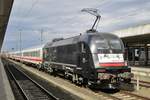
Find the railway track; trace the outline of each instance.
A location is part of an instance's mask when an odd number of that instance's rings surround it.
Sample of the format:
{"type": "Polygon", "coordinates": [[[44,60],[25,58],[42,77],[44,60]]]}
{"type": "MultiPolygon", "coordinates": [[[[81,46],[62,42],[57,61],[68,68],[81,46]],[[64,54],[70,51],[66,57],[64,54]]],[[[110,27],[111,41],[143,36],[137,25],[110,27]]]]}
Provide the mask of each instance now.
{"type": "Polygon", "coordinates": [[[14,81],[21,92],[22,96],[23,96],[24,100],[57,100],[59,99],[45,89],[43,87],[33,80],[23,72],[19,70],[14,66],[13,65],[9,65],[8,67],[7,65],[7,69],[10,74],[8,75],[11,75],[14,81]]]}
{"type": "MultiPolygon", "coordinates": [[[[133,92],[122,91],[118,91],[120,92],[113,93],[109,94],[111,93],[99,92],[95,92],[99,94],[102,99],[103,97],[103,100],[150,100],[149,98],[144,97],[131,93],[133,92]]],[[[37,98],[36,100],[38,100],[37,98]]],[[[41,99],[40,98],[40,100],[41,100],[41,99]]],[[[53,99],[52,98],[52,100],[53,100],[53,99]]],[[[101,100],[101,99],[100,98],[100,100],[101,100]]]]}

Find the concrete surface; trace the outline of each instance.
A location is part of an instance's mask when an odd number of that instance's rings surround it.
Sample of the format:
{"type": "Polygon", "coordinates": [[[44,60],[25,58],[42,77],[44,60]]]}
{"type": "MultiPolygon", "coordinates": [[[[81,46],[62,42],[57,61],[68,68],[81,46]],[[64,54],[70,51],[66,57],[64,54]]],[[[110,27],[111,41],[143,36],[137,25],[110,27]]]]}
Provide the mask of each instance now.
{"type": "Polygon", "coordinates": [[[150,68],[134,67],[131,67],[131,72],[134,73],[134,78],[132,78],[136,80],[138,76],[139,80],[143,81],[150,82],[150,68]]]}
{"type": "MultiPolygon", "coordinates": [[[[132,93],[136,94],[146,97],[150,98],[150,88],[142,87],[140,86],[139,90],[138,91],[136,90],[132,93]]],[[[149,98],[149,100],[150,100],[150,99],[149,98]]]]}
{"type": "MultiPolygon", "coordinates": [[[[133,74],[134,72],[134,76],[133,79],[135,80],[139,79],[141,81],[150,82],[150,68],[143,68],[142,66],[140,67],[131,67],[132,71],[133,74]]],[[[136,89],[133,93],[146,97],[149,97],[150,99],[150,88],[139,86],[139,87],[138,89],[136,85],[135,84],[135,89],[136,89]]]]}
{"type": "Polygon", "coordinates": [[[0,81],[1,79],[0,84],[0,100],[15,100],[14,97],[13,93],[10,86],[6,73],[4,69],[4,67],[1,61],[1,57],[0,59],[0,81]]]}

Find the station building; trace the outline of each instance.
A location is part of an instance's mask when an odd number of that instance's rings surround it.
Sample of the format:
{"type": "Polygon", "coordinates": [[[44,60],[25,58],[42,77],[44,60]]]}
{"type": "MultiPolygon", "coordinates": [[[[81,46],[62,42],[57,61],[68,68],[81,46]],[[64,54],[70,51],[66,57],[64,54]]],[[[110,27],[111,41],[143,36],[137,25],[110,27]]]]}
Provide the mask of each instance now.
{"type": "Polygon", "coordinates": [[[131,27],[129,28],[116,31],[112,32],[115,34],[119,36],[123,41],[125,45],[125,50],[126,58],[128,62],[129,65],[134,66],[139,66],[146,67],[150,66],[150,24],[146,24],[144,25],[140,25],[135,27],[131,27]]]}

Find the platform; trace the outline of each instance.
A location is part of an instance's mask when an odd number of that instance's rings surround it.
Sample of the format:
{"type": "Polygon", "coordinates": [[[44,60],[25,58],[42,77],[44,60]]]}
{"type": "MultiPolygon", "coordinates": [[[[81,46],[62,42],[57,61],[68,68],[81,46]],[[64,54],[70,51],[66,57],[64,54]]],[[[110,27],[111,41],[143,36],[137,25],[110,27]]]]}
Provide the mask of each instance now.
{"type": "Polygon", "coordinates": [[[0,84],[0,100],[15,100],[14,97],[13,93],[10,86],[6,73],[4,69],[4,67],[2,63],[1,58],[0,57],[0,81],[1,79],[0,84]]]}
{"type": "Polygon", "coordinates": [[[150,68],[136,67],[132,66],[131,68],[131,72],[134,73],[134,79],[137,79],[138,76],[139,80],[147,82],[150,82],[150,68]]]}

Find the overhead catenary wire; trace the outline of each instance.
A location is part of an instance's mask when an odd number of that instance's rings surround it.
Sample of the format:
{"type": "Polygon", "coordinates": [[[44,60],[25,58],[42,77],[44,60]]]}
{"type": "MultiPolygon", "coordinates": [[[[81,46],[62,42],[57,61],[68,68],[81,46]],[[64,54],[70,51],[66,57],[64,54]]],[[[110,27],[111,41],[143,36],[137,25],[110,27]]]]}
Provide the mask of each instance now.
{"type": "Polygon", "coordinates": [[[26,18],[31,12],[32,12],[33,8],[37,5],[39,0],[34,0],[31,6],[25,15],[26,18]]]}
{"type": "MultiPolygon", "coordinates": [[[[22,17],[24,18],[28,17],[28,15],[32,12],[34,8],[38,3],[39,0],[33,0],[35,1],[32,0],[32,2],[31,7],[26,11],[28,12],[23,11],[22,15],[25,15],[22,17]],[[25,13],[26,14],[24,14],[24,13],[25,13]]],[[[17,26],[16,27],[16,28],[19,33],[19,39],[21,36],[21,34],[24,29],[25,28],[20,26],[23,25],[21,23],[23,22],[18,22],[17,26]]],[[[20,48],[17,49],[20,49],[21,52],[22,47],[20,42],[20,48]]],[[[19,11],[21,11],[20,9],[19,11]]],[[[23,10],[23,7],[22,8],[23,10]]],[[[21,16],[21,13],[20,14],[21,16]]],[[[20,40],[21,42],[21,39],[20,40]]]]}
{"type": "MultiPolygon", "coordinates": [[[[32,12],[34,8],[38,3],[39,0],[33,0],[35,1],[31,0],[34,2],[31,4],[31,6],[26,13],[24,12],[26,11],[24,11],[22,12],[25,13],[26,14],[23,14],[21,15],[25,15],[22,17],[24,18],[28,17],[31,12],[32,12]]],[[[21,23],[22,22],[19,22],[16,28],[16,29],[21,30],[23,30],[23,27],[20,27],[21,23]]],[[[20,9],[20,11],[21,11],[21,10],[20,9]]]]}

